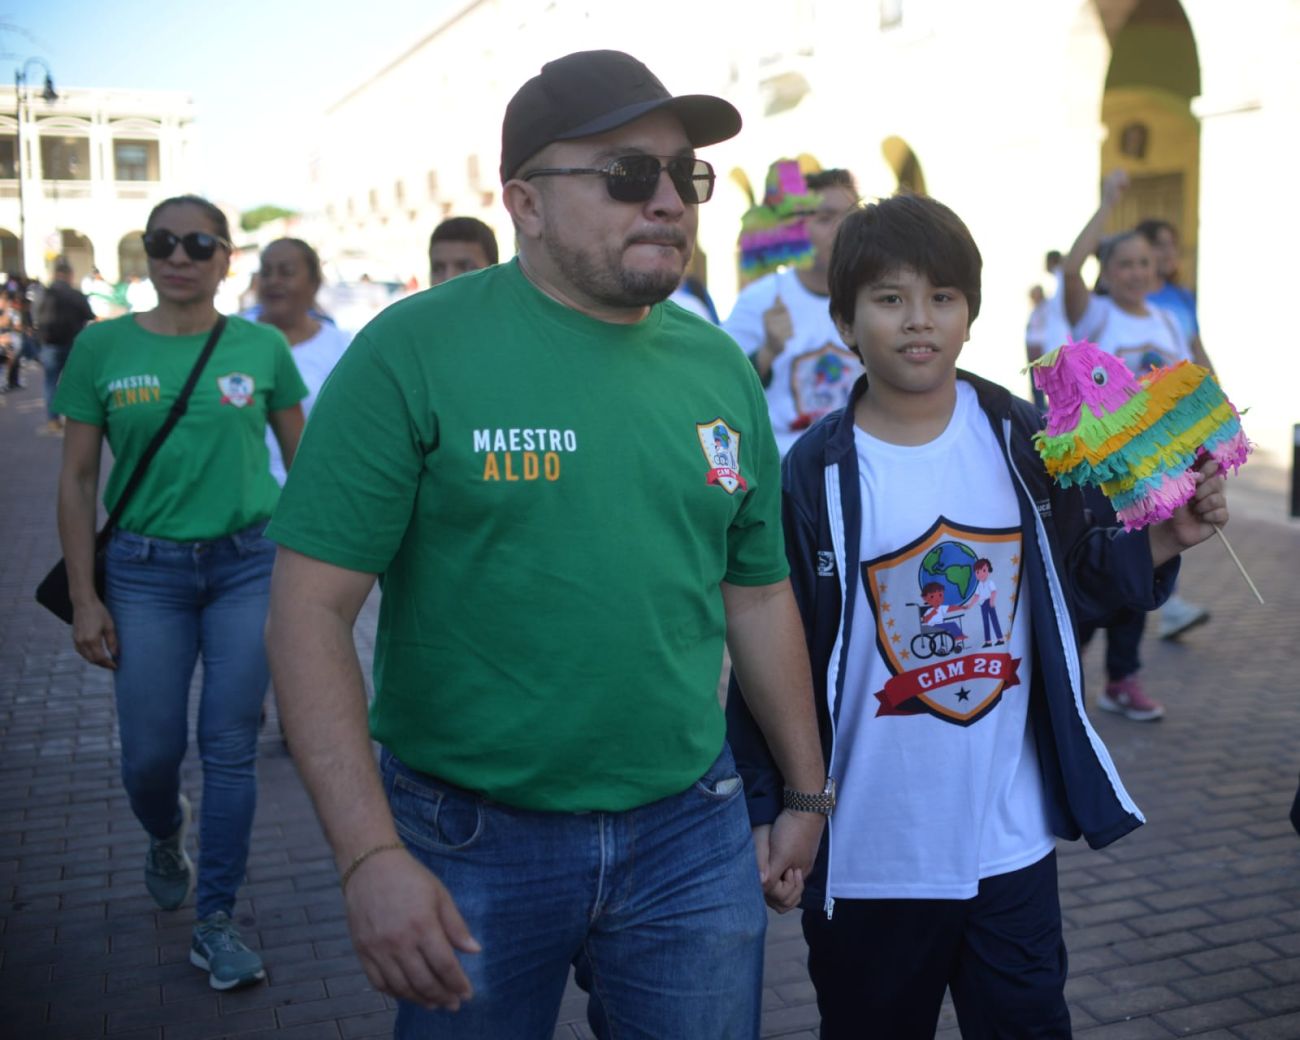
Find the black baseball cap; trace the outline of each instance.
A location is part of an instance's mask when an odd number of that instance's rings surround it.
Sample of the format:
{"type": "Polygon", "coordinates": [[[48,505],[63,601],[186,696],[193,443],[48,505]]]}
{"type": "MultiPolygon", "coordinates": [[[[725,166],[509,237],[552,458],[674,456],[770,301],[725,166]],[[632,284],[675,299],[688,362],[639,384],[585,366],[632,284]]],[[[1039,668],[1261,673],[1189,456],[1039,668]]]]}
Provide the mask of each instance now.
{"type": "Polygon", "coordinates": [[[501,181],[507,182],[527,159],[552,142],[591,136],[623,126],[651,112],[667,108],[679,117],[691,144],[698,147],[724,141],[739,132],[742,122],[739,112],[725,99],[708,95],[673,96],[644,64],[624,52],[609,50],[575,52],[545,64],[539,74],[526,82],[508,103],[502,127],[501,181]]]}

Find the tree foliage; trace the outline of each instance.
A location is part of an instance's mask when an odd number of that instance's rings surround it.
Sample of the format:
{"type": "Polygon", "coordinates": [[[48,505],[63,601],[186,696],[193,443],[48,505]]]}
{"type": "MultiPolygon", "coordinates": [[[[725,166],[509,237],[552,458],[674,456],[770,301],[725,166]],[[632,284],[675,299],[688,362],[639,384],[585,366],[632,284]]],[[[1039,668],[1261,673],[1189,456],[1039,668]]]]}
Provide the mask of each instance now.
{"type": "Polygon", "coordinates": [[[245,232],[250,232],[268,222],[273,220],[295,215],[295,211],[269,204],[256,207],[242,213],[240,220],[240,226],[245,232]]]}

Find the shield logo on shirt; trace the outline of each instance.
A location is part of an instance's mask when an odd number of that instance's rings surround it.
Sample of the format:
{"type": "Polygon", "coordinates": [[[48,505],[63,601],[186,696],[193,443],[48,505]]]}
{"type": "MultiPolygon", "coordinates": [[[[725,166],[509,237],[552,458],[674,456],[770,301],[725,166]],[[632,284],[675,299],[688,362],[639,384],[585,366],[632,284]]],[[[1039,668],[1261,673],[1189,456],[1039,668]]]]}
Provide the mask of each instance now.
{"type": "Polygon", "coordinates": [[[801,354],[793,359],[790,369],[790,383],[797,416],[792,428],[800,429],[805,428],[822,415],[846,405],[854,382],[862,371],[861,364],[853,353],[831,342],[827,342],[820,348],[801,354]]]}
{"type": "Polygon", "coordinates": [[[247,374],[235,372],[224,376],[218,377],[217,381],[221,394],[221,404],[229,404],[240,409],[250,403],[253,397],[255,386],[254,378],[247,374]]]}
{"type": "Polygon", "coordinates": [[[747,483],[741,474],[739,461],[741,434],[719,417],[709,422],[696,424],[697,436],[709,466],[706,482],[720,486],[729,494],[733,494],[738,488],[747,490],[747,483]]]}
{"type": "Polygon", "coordinates": [[[879,703],[876,716],[905,716],[925,713],[965,727],[982,718],[998,704],[1005,689],[1021,682],[1017,672],[1020,661],[1008,652],[1020,584],[1021,534],[1019,529],[977,529],[960,526],[940,516],[928,531],[907,546],[861,565],[863,588],[876,622],[877,647],[892,676],[874,695],[879,703]]]}

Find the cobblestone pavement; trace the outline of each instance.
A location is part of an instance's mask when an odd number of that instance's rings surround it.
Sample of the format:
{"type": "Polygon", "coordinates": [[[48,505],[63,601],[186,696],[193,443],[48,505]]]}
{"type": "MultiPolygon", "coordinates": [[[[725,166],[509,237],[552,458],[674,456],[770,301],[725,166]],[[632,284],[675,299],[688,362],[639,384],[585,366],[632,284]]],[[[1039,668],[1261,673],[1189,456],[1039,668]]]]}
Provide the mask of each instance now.
{"type": "MultiPolygon", "coordinates": [[[[32,436],[41,419],[39,369],[27,369],[29,389],[0,398],[0,531],[0,967],[0,1035],[19,1039],[114,1037],[120,1040],[197,1040],[211,1037],[356,1038],[390,1036],[392,1005],[369,987],[350,950],[333,864],[272,716],[260,746],[260,797],[248,877],[236,915],[241,928],[266,959],[269,983],[249,990],[217,995],[187,960],[189,914],[157,912],[140,883],[144,842],[118,782],[115,724],[109,676],[80,662],[64,628],[31,601],[31,590],[58,555],[53,503],[60,442],[32,436]]],[[[1300,614],[1300,525],[1282,517],[1284,475],[1264,468],[1244,474],[1230,537],[1269,603],[1257,606],[1220,545],[1211,542],[1188,556],[1184,594],[1212,608],[1214,620],[1173,644],[1150,637],[1144,647],[1148,689],[1169,708],[1159,724],[1137,724],[1098,712],[1096,722],[1149,823],[1100,853],[1073,844],[1061,848],[1061,885],[1071,963],[1070,999],[1076,1034],[1089,1040],[1138,1040],[1194,1035],[1205,1040],[1293,1040],[1300,1037],[1300,840],[1286,821],[1300,763],[1300,694],[1293,673],[1300,614]]],[[[764,1037],[815,1037],[817,1017],[796,915],[772,916],[767,945],[764,1037]]],[[[582,996],[571,988],[556,1037],[588,1037],[582,996]]],[[[374,618],[371,602],[358,635],[363,652],[369,655],[374,618]]],[[[1101,683],[1100,646],[1086,660],[1090,689],[1101,683]]],[[[184,778],[192,799],[198,794],[198,768],[191,760],[184,778]]],[[[958,1036],[950,1010],[944,1010],[939,1036],[958,1036]]]]}

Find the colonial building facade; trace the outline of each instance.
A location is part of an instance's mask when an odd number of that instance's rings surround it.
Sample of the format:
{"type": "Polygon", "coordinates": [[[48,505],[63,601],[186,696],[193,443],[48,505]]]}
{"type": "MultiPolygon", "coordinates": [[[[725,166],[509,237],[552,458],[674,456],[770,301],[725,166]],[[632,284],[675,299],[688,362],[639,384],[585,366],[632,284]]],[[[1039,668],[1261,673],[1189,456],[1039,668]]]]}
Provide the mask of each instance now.
{"type": "Polygon", "coordinates": [[[107,89],[58,88],[57,100],[45,102],[39,88],[16,95],[13,88],[0,89],[0,269],[11,272],[23,267],[29,275],[46,279],[55,258],[62,253],[71,260],[78,280],[96,266],[110,283],[145,272],[143,251],[139,237],[150,208],[161,199],[188,189],[192,103],[186,95],[169,92],[107,89]],[[18,255],[20,219],[25,214],[25,249],[21,264],[18,255]]]}

